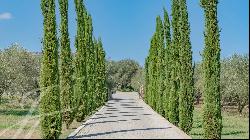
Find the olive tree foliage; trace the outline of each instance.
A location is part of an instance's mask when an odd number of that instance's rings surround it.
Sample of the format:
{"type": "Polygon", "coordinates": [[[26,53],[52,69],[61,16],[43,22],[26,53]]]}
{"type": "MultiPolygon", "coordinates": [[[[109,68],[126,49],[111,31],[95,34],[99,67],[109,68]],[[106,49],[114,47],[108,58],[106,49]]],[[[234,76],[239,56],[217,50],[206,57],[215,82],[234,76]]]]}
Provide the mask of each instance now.
{"type": "Polygon", "coordinates": [[[249,56],[247,55],[243,55],[235,54],[230,57],[222,60],[221,65],[221,87],[222,101],[224,105],[236,105],[238,108],[238,112],[241,114],[245,106],[249,104],[249,56]]]}
{"type": "MultiPolygon", "coordinates": [[[[221,62],[221,71],[220,75],[221,79],[220,83],[222,100],[221,98],[221,101],[223,106],[237,106],[238,108],[238,112],[242,114],[242,109],[249,104],[249,58],[248,54],[243,55],[237,54],[233,54],[233,55],[227,58],[222,59],[221,62]]],[[[204,80],[202,73],[202,66],[200,62],[195,64],[194,75],[194,89],[196,104],[198,104],[202,103],[203,99],[204,87],[203,88],[204,80]]]]}
{"type": "Polygon", "coordinates": [[[109,91],[117,89],[116,88],[115,75],[117,72],[117,68],[118,70],[116,62],[112,60],[106,60],[106,63],[105,61],[107,68],[106,66],[107,80],[107,87],[109,91]]]}
{"type": "Polygon", "coordinates": [[[145,70],[144,72],[143,68],[139,67],[139,68],[134,76],[133,78],[132,76],[131,82],[132,88],[137,92],[139,92],[141,87],[143,86],[144,89],[145,81],[145,70]]]}
{"type": "Polygon", "coordinates": [[[136,75],[137,71],[138,70],[140,66],[139,65],[136,61],[129,59],[124,59],[126,60],[116,61],[108,61],[107,67],[107,71],[108,81],[107,80],[108,87],[113,89],[114,90],[128,91],[132,91],[134,90],[131,83],[132,82],[132,78],[136,75]]]}
{"type": "Polygon", "coordinates": [[[33,101],[33,99],[37,98],[39,92],[38,87],[39,89],[39,81],[40,59],[40,55],[35,54],[28,51],[19,45],[17,44],[13,44],[7,48],[3,50],[0,50],[0,104],[1,102],[2,96],[3,96],[8,99],[14,105],[19,105],[22,107],[26,105],[30,105],[33,101]]]}
{"type": "Polygon", "coordinates": [[[200,104],[202,99],[202,95],[204,92],[203,84],[204,82],[202,73],[202,69],[201,65],[202,67],[201,63],[196,63],[194,66],[194,92],[195,104],[200,104]]]}

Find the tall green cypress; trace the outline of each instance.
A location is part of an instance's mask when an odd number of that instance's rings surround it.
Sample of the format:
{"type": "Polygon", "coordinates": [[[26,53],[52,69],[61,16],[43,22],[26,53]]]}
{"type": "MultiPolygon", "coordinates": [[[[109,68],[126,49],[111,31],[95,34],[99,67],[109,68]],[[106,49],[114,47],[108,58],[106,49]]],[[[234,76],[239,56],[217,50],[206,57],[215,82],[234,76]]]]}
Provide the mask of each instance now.
{"type": "Polygon", "coordinates": [[[58,45],[56,29],[56,25],[55,4],[55,0],[41,0],[41,5],[42,13],[44,17],[43,25],[44,25],[43,48],[42,62],[41,66],[40,85],[41,90],[40,105],[39,112],[40,110],[40,121],[42,138],[47,139],[57,139],[61,133],[62,119],[60,111],[60,99],[59,82],[58,59],[58,45]]]}
{"type": "Polygon", "coordinates": [[[179,26],[180,34],[180,45],[181,47],[179,52],[180,66],[180,82],[179,103],[179,126],[184,132],[188,133],[190,132],[192,128],[193,116],[194,103],[193,82],[193,75],[192,58],[192,54],[190,38],[190,26],[188,20],[188,13],[186,4],[186,0],[179,0],[180,2],[180,28],[179,26]]]}
{"type": "Polygon", "coordinates": [[[165,114],[164,118],[168,119],[169,107],[169,100],[170,86],[170,82],[171,74],[170,76],[171,68],[171,36],[170,27],[171,27],[168,14],[165,8],[164,9],[164,32],[165,50],[164,65],[165,65],[163,73],[164,71],[165,75],[164,84],[165,87],[163,95],[163,106],[165,114]]]}
{"type": "Polygon", "coordinates": [[[75,0],[75,7],[77,15],[77,34],[75,40],[76,53],[75,58],[75,70],[74,77],[75,83],[74,87],[75,107],[74,113],[77,121],[81,121],[84,120],[85,115],[87,115],[86,108],[86,103],[87,83],[87,66],[86,68],[87,62],[86,64],[87,58],[87,50],[85,34],[86,30],[85,24],[86,16],[86,10],[83,3],[83,0],[75,0]]]}
{"type": "Polygon", "coordinates": [[[173,36],[172,43],[171,48],[172,46],[171,53],[171,70],[170,74],[171,74],[169,98],[169,110],[168,115],[169,121],[175,125],[178,125],[179,119],[179,108],[178,110],[179,102],[179,89],[180,67],[179,57],[180,43],[180,35],[179,26],[180,18],[179,20],[180,15],[179,4],[179,0],[172,0],[172,22],[173,36]]]}
{"type": "Polygon", "coordinates": [[[155,57],[155,54],[154,54],[156,50],[156,47],[154,46],[155,42],[154,44],[155,40],[155,36],[154,34],[151,40],[149,52],[149,54],[147,58],[147,73],[148,77],[147,75],[148,80],[146,81],[148,81],[147,86],[146,94],[147,98],[146,96],[149,106],[151,106],[153,109],[153,92],[154,88],[153,83],[153,72],[154,74],[153,68],[153,64],[155,64],[151,62],[153,62],[153,57],[155,57]]]}
{"type": "Polygon", "coordinates": [[[149,60],[150,58],[149,68],[150,66],[149,72],[150,78],[149,76],[150,86],[150,104],[153,109],[156,110],[156,101],[158,88],[157,81],[158,78],[157,65],[158,52],[157,47],[157,35],[156,32],[153,36],[151,43],[150,53],[149,60]]]}
{"type": "Polygon", "coordinates": [[[89,26],[90,28],[89,23],[89,19],[88,21],[89,16],[87,10],[86,13],[84,16],[84,25],[85,29],[84,36],[84,45],[86,48],[86,76],[85,74],[86,80],[86,91],[84,99],[85,105],[85,113],[86,115],[90,114],[91,110],[91,109],[92,97],[91,99],[92,92],[90,92],[90,90],[92,86],[90,82],[91,75],[89,70],[90,68],[90,38],[89,29],[90,31],[89,26]]]}
{"type": "Polygon", "coordinates": [[[96,105],[95,104],[95,85],[95,81],[94,83],[95,77],[94,78],[95,73],[95,69],[94,46],[92,37],[93,33],[92,20],[90,15],[88,15],[85,24],[87,31],[86,30],[87,47],[88,51],[87,60],[87,76],[88,74],[87,82],[88,84],[87,89],[87,93],[88,97],[86,101],[88,102],[88,113],[90,113],[94,110],[96,105]]]}
{"type": "Polygon", "coordinates": [[[221,51],[220,47],[219,30],[217,16],[217,10],[218,0],[201,0],[201,5],[204,10],[205,14],[205,46],[203,54],[203,62],[202,62],[204,78],[204,95],[203,116],[203,120],[204,138],[211,139],[220,139],[221,137],[222,126],[221,105],[220,82],[220,51],[221,51]]]}
{"type": "Polygon", "coordinates": [[[100,102],[102,101],[101,98],[101,82],[102,78],[101,80],[100,69],[100,63],[101,65],[100,61],[101,61],[99,56],[100,56],[99,46],[97,45],[99,45],[96,39],[94,38],[94,48],[95,54],[94,52],[95,56],[95,71],[96,69],[95,74],[95,90],[97,107],[101,106],[102,103],[100,102]]]}
{"type": "Polygon", "coordinates": [[[148,92],[149,88],[148,89],[149,82],[149,71],[148,73],[149,69],[148,71],[149,66],[148,68],[149,60],[148,62],[149,58],[148,55],[145,60],[145,70],[144,68],[145,72],[145,87],[144,85],[145,89],[144,93],[145,91],[144,96],[145,96],[144,99],[147,104],[149,104],[149,93],[148,95],[149,91],[148,92]]]}
{"type": "Polygon", "coordinates": [[[164,58],[165,54],[164,42],[164,30],[162,21],[160,17],[161,16],[157,16],[156,20],[157,24],[156,30],[157,42],[157,67],[156,65],[157,69],[157,77],[156,82],[157,82],[156,86],[158,86],[156,94],[156,110],[159,114],[163,115],[164,112],[163,107],[163,97],[162,99],[164,89],[165,89],[164,85],[165,73],[163,70],[165,69],[164,66],[164,58]]]}
{"type": "Polygon", "coordinates": [[[106,56],[103,46],[101,39],[99,37],[98,41],[98,45],[99,49],[97,49],[101,52],[99,54],[100,65],[100,69],[101,85],[101,102],[102,104],[100,105],[104,105],[104,103],[108,101],[107,83],[105,82],[107,82],[106,67],[105,58],[106,56]]]}
{"type": "Polygon", "coordinates": [[[63,120],[66,124],[66,128],[68,129],[73,120],[73,79],[72,74],[73,76],[72,57],[71,52],[69,35],[68,30],[68,0],[59,0],[61,19],[61,32],[60,45],[61,49],[60,58],[60,81],[61,103],[61,107],[63,111],[62,117],[63,120]]]}

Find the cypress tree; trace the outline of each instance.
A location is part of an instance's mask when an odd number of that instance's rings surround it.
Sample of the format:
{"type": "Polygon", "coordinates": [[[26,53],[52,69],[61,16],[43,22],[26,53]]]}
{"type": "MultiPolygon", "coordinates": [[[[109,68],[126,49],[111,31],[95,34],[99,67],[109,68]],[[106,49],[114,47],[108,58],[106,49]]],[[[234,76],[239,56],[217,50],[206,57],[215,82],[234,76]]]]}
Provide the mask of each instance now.
{"type": "Polygon", "coordinates": [[[171,68],[171,36],[170,27],[171,27],[168,14],[165,8],[164,9],[164,35],[165,47],[165,58],[164,56],[165,61],[164,63],[165,65],[164,70],[165,76],[164,83],[165,87],[163,95],[163,106],[165,114],[164,118],[168,119],[169,107],[169,100],[170,86],[170,82],[171,74],[170,76],[171,68]]]}
{"type": "Polygon", "coordinates": [[[95,85],[94,81],[95,77],[94,78],[95,72],[95,67],[94,50],[94,46],[92,38],[93,30],[92,24],[92,20],[90,15],[88,15],[85,23],[86,29],[86,35],[85,35],[87,42],[86,40],[88,52],[87,67],[87,72],[88,76],[87,81],[88,85],[87,87],[87,91],[88,99],[87,97],[86,102],[88,102],[88,104],[87,106],[89,110],[88,109],[88,113],[91,113],[95,108],[95,85]]]}
{"type": "Polygon", "coordinates": [[[75,7],[77,15],[77,34],[75,40],[76,53],[75,60],[75,75],[74,73],[75,79],[74,92],[75,102],[75,106],[76,110],[74,112],[77,121],[81,121],[84,120],[85,115],[87,115],[86,106],[87,102],[86,104],[87,82],[87,66],[86,68],[87,62],[86,64],[87,58],[87,51],[85,34],[86,34],[85,24],[86,16],[86,10],[83,4],[83,0],[75,0],[75,7]]]}
{"type": "Polygon", "coordinates": [[[44,25],[43,48],[42,62],[41,67],[40,86],[41,90],[40,109],[39,107],[40,115],[40,121],[42,138],[47,139],[57,139],[61,133],[61,128],[62,122],[61,124],[62,119],[60,111],[60,99],[59,82],[58,59],[58,44],[56,30],[56,25],[55,4],[55,0],[41,0],[41,5],[42,13],[44,17],[43,25],[44,25]]]}
{"type": "Polygon", "coordinates": [[[170,76],[171,74],[169,98],[169,110],[168,115],[169,121],[175,125],[178,125],[179,119],[179,110],[178,108],[179,104],[179,100],[178,96],[179,92],[179,87],[180,69],[179,55],[180,43],[180,35],[179,26],[180,18],[179,20],[180,15],[179,4],[179,0],[172,0],[172,20],[173,38],[172,43],[171,48],[172,46],[171,53],[171,69],[170,76]]]}
{"type": "Polygon", "coordinates": [[[148,103],[154,110],[154,89],[155,87],[154,82],[155,64],[157,64],[153,61],[156,59],[154,59],[156,55],[155,56],[157,49],[156,51],[155,42],[156,42],[155,39],[155,34],[154,34],[151,40],[150,46],[148,60],[147,58],[148,62],[148,65],[147,63],[148,69],[148,84],[147,89],[148,87],[147,93],[147,97],[148,103]]]}
{"type": "Polygon", "coordinates": [[[72,59],[71,52],[69,35],[68,30],[68,0],[59,0],[61,19],[61,33],[60,44],[61,48],[60,59],[60,81],[61,103],[61,107],[63,111],[62,117],[63,120],[66,124],[66,128],[68,129],[73,120],[73,80],[72,73],[73,75],[72,59]]]}
{"type": "Polygon", "coordinates": [[[104,103],[108,101],[107,83],[105,82],[107,82],[106,78],[107,80],[106,70],[105,55],[106,57],[105,51],[104,51],[102,42],[100,38],[98,40],[99,59],[100,61],[99,60],[100,65],[100,69],[101,85],[101,102],[102,104],[100,105],[104,105],[104,103]]]}
{"type": "Polygon", "coordinates": [[[104,104],[107,100],[108,99],[106,83],[106,70],[105,57],[105,53],[103,49],[102,43],[100,37],[97,42],[97,40],[94,41],[96,53],[96,86],[96,97],[97,107],[99,107],[104,104]]]}
{"type": "Polygon", "coordinates": [[[190,38],[190,26],[188,20],[188,15],[186,3],[186,0],[179,0],[180,2],[180,28],[179,26],[180,34],[180,45],[181,47],[179,53],[180,65],[180,82],[179,103],[179,126],[184,132],[189,133],[192,127],[193,117],[194,102],[193,83],[193,75],[192,58],[192,54],[190,38]]]}
{"type": "Polygon", "coordinates": [[[148,63],[149,58],[148,55],[145,60],[145,95],[144,93],[145,97],[144,99],[147,104],[149,104],[149,99],[148,101],[149,98],[149,94],[148,96],[149,91],[148,93],[149,87],[148,89],[149,79],[148,67],[149,61],[148,63]]]}
{"type": "Polygon", "coordinates": [[[158,54],[157,45],[157,35],[156,32],[153,36],[151,43],[150,56],[150,62],[149,66],[150,68],[149,72],[150,78],[149,76],[150,86],[150,104],[153,109],[156,110],[156,100],[157,96],[156,95],[158,94],[156,94],[158,90],[157,80],[158,76],[157,67],[157,60],[158,62],[157,58],[158,54]]]}
{"type": "Polygon", "coordinates": [[[220,139],[221,137],[222,126],[221,105],[220,82],[220,41],[219,36],[220,38],[217,16],[217,10],[218,0],[201,0],[201,5],[204,10],[205,14],[205,46],[203,54],[203,62],[202,62],[204,78],[204,95],[203,116],[203,120],[204,138],[209,139],[220,139]]]}
{"type": "Polygon", "coordinates": [[[162,99],[164,89],[165,89],[164,85],[165,73],[163,70],[165,69],[164,66],[164,55],[165,57],[164,50],[164,30],[162,21],[160,17],[161,16],[157,16],[156,20],[157,24],[156,30],[157,42],[157,65],[156,63],[157,70],[157,77],[156,82],[157,82],[156,86],[158,86],[156,94],[156,110],[159,114],[163,115],[164,112],[163,107],[163,97],[162,99]]]}
{"type": "Polygon", "coordinates": [[[94,41],[92,42],[94,42],[95,58],[95,71],[96,69],[95,75],[96,73],[95,78],[95,89],[96,99],[97,107],[101,106],[101,79],[102,81],[100,74],[100,61],[101,61],[99,56],[100,56],[99,48],[98,43],[96,39],[94,39],[94,41]]]}

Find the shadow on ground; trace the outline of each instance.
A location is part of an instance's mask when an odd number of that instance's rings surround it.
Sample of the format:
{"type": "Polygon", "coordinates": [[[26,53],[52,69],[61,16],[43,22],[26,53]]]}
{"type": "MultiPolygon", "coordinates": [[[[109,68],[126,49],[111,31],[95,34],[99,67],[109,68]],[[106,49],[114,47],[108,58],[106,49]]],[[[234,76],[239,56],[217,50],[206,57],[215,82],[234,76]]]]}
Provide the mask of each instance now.
{"type": "Polygon", "coordinates": [[[96,133],[84,135],[82,135],[71,137],[67,137],[70,138],[83,138],[90,137],[99,136],[112,134],[117,133],[129,132],[134,131],[142,131],[155,130],[159,130],[171,128],[172,127],[163,127],[161,128],[152,128],[138,129],[130,129],[126,130],[112,131],[108,132],[96,133]]]}

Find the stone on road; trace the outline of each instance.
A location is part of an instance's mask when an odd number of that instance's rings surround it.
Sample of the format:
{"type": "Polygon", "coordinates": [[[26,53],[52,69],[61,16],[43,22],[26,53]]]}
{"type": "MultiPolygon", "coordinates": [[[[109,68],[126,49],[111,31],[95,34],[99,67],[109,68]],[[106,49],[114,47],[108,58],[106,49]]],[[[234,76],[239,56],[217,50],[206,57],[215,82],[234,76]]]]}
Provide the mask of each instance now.
{"type": "Polygon", "coordinates": [[[140,100],[138,93],[134,92],[126,93],[120,92],[116,92],[118,93],[112,95],[112,99],[103,107],[81,126],[77,130],[71,134],[68,138],[73,139],[92,139],[90,138],[97,139],[154,139],[158,138],[167,139],[169,138],[174,139],[191,139],[191,137],[186,134],[178,128],[169,122],[164,118],[151,109],[141,98],[140,100]]]}

